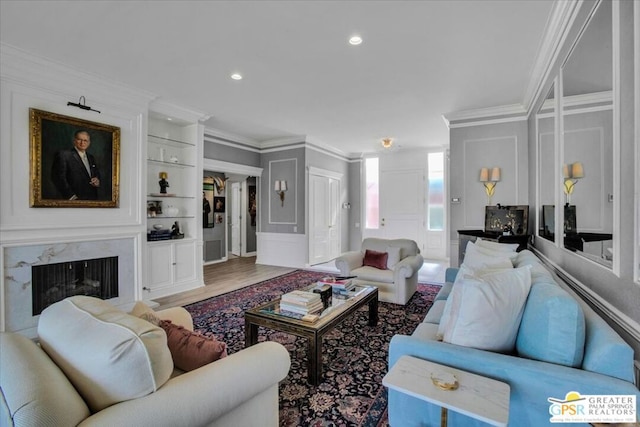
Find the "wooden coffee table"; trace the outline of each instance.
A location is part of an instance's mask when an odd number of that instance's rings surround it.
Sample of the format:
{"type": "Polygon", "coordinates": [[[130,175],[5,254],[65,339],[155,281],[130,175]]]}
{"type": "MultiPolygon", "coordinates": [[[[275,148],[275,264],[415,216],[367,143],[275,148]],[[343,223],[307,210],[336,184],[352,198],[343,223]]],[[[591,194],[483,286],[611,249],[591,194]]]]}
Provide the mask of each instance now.
{"type": "MultiPolygon", "coordinates": [[[[367,303],[369,307],[369,326],[377,326],[378,318],[378,288],[369,286],[356,286],[355,295],[345,300],[339,300],[333,297],[333,305],[324,312],[318,320],[312,323],[285,316],[273,311],[279,308],[280,298],[246,311],[244,314],[245,318],[245,345],[248,347],[258,342],[258,330],[260,326],[291,334],[308,339],[308,382],[312,385],[318,385],[322,379],[322,339],[324,335],[353,314],[367,303]]],[[[313,289],[314,285],[305,289],[313,289]]]]}

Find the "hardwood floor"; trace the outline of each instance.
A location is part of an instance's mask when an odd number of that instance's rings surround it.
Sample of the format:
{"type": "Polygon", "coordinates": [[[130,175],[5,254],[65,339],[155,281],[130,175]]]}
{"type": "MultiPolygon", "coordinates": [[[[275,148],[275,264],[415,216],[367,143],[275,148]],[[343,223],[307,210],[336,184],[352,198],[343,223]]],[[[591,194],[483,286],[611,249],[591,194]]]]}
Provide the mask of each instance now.
{"type": "Polygon", "coordinates": [[[205,286],[189,291],[161,298],[155,299],[158,304],[157,310],[194,303],[210,297],[216,296],[260,282],[296,270],[289,268],[254,264],[257,258],[253,257],[234,257],[225,262],[204,266],[203,274],[205,286]]]}

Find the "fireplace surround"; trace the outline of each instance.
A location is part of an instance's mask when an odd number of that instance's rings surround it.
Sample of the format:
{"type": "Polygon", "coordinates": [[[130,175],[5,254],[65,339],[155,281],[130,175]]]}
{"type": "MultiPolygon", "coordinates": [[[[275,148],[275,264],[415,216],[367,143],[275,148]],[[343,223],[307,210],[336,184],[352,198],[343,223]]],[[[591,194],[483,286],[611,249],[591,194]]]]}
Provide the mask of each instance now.
{"type": "MultiPolygon", "coordinates": [[[[2,295],[4,330],[21,333],[35,338],[39,315],[33,311],[34,302],[32,295],[34,286],[32,269],[36,267],[62,263],[77,263],[81,261],[84,267],[84,260],[91,260],[101,258],[117,258],[116,288],[102,297],[119,308],[135,302],[137,275],[136,270],[136,238],[122,238],[16,246],[7,246],[3,247],[4,275],[4,287],[2,295]]],[[[84,286],[92,287],[96,285],[95,278],[88,276],[88,280],[82,279],[84,286]]]]}

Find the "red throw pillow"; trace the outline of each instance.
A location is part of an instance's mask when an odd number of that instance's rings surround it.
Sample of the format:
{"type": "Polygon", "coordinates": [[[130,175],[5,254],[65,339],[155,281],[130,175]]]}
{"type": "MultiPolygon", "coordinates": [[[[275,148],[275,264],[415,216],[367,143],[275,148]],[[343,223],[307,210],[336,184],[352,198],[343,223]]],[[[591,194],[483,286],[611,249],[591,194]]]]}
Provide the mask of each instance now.
{"type": "Polygon", "coordinates": [[[184,371],[190,371],[227,356],[227,349],[225,343],[195,332],[190,331],[181,326],[176,325],[167,320],[162,320],[159,325],[164,329],[167,335],[167,343],[175,366],[184,371]]]}
{"type": "Polygon", "coordinates": [[[366,250],[363,262],[363,266],[370,266],[378,269],[385,270],[387,269],[388,253],[386,252],[379,252],[371,250],[366,250]]]}

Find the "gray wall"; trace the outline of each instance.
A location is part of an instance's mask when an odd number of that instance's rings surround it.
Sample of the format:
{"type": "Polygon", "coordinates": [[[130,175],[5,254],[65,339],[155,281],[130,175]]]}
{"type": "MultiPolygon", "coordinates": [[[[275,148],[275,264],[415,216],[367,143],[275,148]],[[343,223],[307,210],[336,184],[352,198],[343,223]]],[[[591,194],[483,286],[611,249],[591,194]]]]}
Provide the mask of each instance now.
{"type": "Polygon", "coordinates": [[[260,210],[260,231],[268,233],[288,233],[305,234],[305,147],[262,153],[261,158],[261,166],[263,170],[263,175],[260,184],[261,190],[260,199],[261,205],[260,210]],[[276,179],[281,180],[287,180],[288,189],[285,194],[284,207],[275,191],[273,184],[276,179]]]}
{"type": "MultiPolygon", "coordinates": [[[[457,231],[463,229],[484,229],[484,218],[487,199],[483,185],[479,182],[480,168],[485,167],[501,167],[501,181],[497,183],[491,205],[499,203],[503,205],[529,204],[528,149],[527,120],[513,122],[453,128],[450,133],[450,198],[460,198],[461,203],[450,203],[450,240],[458,241],[457,231]]],[[[453,260],[452,252],[452,265],[458,265],[453,260]]],[[[533,229],[529,220],[529,230],[533,229]]]]}
{"type": "Polygon", "coordinates": [[[220,143],[218,139],[205,135],[204,150],[204,159],[213,159],[233,163],[257,167],[260,167],[260,154],[257,150],[248,148],[246,150],[230,146],[220,143]]]}

